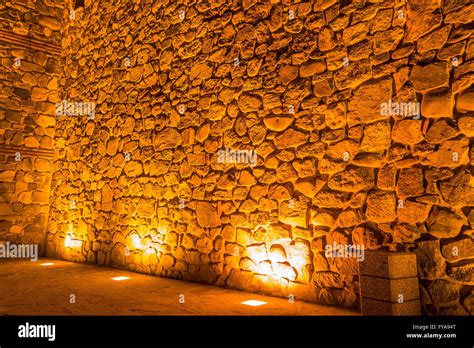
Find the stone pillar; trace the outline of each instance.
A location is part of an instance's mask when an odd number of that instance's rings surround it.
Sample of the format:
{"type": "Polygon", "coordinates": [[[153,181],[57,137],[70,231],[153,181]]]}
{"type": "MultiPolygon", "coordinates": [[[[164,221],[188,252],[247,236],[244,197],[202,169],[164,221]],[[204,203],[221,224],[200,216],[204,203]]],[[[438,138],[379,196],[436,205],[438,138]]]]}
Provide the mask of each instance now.
{"type": "Polygon", "coordinates": [[[419,287],[416,258],[416,254],[412,253],[400,253],[381,251],[367,251],[364,261],[360,263],[360,283],[362,315],[420,315],[419,287]]]}

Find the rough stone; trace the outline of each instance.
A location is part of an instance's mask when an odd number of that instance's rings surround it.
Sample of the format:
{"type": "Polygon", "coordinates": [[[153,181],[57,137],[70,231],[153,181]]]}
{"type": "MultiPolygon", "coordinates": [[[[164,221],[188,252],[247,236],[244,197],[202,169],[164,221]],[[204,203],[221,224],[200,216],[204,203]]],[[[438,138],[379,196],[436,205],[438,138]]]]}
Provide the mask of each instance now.
{"type": "Polygon", "coordinates": [[[312,76],[316,74],[320,74],[323,73],[326,69],[326,65],[324,61],[312,61],[301,65],[299,73],[300,77],[305,77],[312,76]]]}
{"type": "Polygon", "coordinates": [[[418,266],[418,273],[421,278],[428,279],[436,279],[442,277],[446,272],[446,263],[440,251],[440,244],[438,240],[434,241],[421,241],[416,243],[417,248],[416,250],[418,266]]]}
{"type": "Polygon", "coordinates": [[[462,227],[467,222],[466,218],[458,213],[456,213],[449,209],[445,208],[435,207],[432,211],[427,221],[429,226],[428,230],[430,234],[436,237],[441,238],[449,238],[456,237],[459,233],[462,227]]]}
{"type": "Polygon", "coordinates": [[[455,301],[459,296],[459,291],[460,287],[456,284],[448,281],[439,279],[440,280],[433,280],[428,287],[428,291],[430,294],[434,304],[440,305],[448,303],[455,301]]]}
{"type": "Polygon", "coordinates": [[[423,173],[422,168],[418,167],[412,167],[410,168],[402,168],[399,173],[398,181],[396,190],[399,197],[403,198],[408,197],[419,196],[424,193],[423,173]]]}
{"type": "Polygon", "coordinates": [[[471,205],[474,200],[474,186],[472,183],[473,177],[468,171],[464,170],[465,171],[460,171],[454,176],[447,180],[440,183],[439,188],[444,200],[451,206],[466,206],[471,205]]]}
{"type": "Polygon", "coordinates": [[[443,142],[436,151],[428,154],[422,163],[436,167],[457,167],[463,164],[467,164],[469,161],[468,155],[469,145],[468,139],[465,138],[454,141],[448,140],[443,142]]]}
{"type": "Polygon", "coordinates": [[[423,96],[421,107],[421,114],[425,117],[433,118],[444,117],[452,117],[453,115],[454,100],[451,89],[442,89],[428,93],[423,96]]]}
{"type": "Polygon", "coordinates": [[[380,223],[390,222],[396,220],[396,211],[395,213],[396,202],[395,195],[390,192],[386,192],[376,191],[371,193],[367,197],[367,208],[365,213],[368,219],[375,222],[380,223]]]}
{"type": "MultiPolygon", "coordinates": [[[[372,75],[372,69],[370,64],[368,60],[360,60],[338,70],[334,74],[334,79],[336,87],[340,90],[348,88],[352,89],[357,87],[363,83],[371,79],[372,75]]],[[[385,91],[380,89],[378,92],[383,92],[385,91]]]]}
{"type": "Polygon", "coordinates": [[[217,227],[221,225],[221,221],[219,216],[216,210],[212,204],[208,202],[202,201],[198,201],[196,207],[196,215],[198,224],[202,227],[209,228],[217,227]]]}
{"type": "Polygon", "coordinates": [[[158,151],[178,147],[182,142],[182,138],[179,132],[171,128],[167,128],[162,131],[156,134],[154,138],[153,143],[154,148],[158,151]]]}
{"type": "Polygon", "coordinates": [[[366,190],[374,185],[374,174],[372,168],[354,167],[346,167],[344,171],[337,173],[330,177],[328,182],[328,186],[332,189],[339,191],[352,192],[356,192],[362,190],[366,190]]]}
{"type": "Polygon", "coordinates": [[[384,151],[390,147],[391,141],[390,133],[391,131],[391,127],[389,123],[385,121],[381,121],[366,125],[364,128],[364,133],[361,146],[361,150],[368,152],[377,152],[384,151]]]}
{"type": "Polygon", "coordinates": [[[466,90],[459,94],[457,98],[456,105],[457,110],[460,112],[464,113],[470,111],[474,111],[474,101],[473,103],[474,95],[474,88],[473,88],[466,90]]]}
{"type": "Polygon", "coordinates": [[[423,135],[421,131],[422,121],[416,120],[405,119],[395,122],[392,131],[392,139],[397,142],[405,144],[413,145],[419,143],[423,140],[423,135]]]}
{"type": "Polygon", "coordinates": [[[305,143],[308,136],[306,133],[296,130],[292,129],[288,129],[281,134],[274,138],[274,142],[277,149],[287,149],[293,147],[297,147],[305,143]]]}
{"type": "Polygon", "coordinates": [[[440,24],[442,20],[442,16],[437,3],[429,0],[422,0],[418,1],[411,1],[407,3],[407,41],[415,41],[430,31],[435,27],[440,24]]]}
{"type": "Polygon", "coordinates": [[[260,97],[256,95],[250,94],[243,94],[239,97],[238,101],[238,104],[241,111],[245,113],[249,112],[256,111],[262,106],[262,101],[260,97]]]}
{"type": "Polygon", "coordinates": [[[428,130],[426,134],[426,141],[430,143],[440,143],[447,139],[453,138],[457,136],[458,132],[455,128],[451,123],[451,122],[446,119],[442,119],[440,120],[435,120],[428,130]]]}
{"type": "Polygon", "coordinates": [[[430,205],[406,200],[401,200],[397,205],[397,216],[399,221],[403,223],[413,224],[420,223],[424,222],[428,217],[431,207],[430,205]]]}
{"type": "Polygon", "coordinates": [[[381,115],[381,104],[387,102],[391,99],[392,91],[392,79],[384,79],[382,80],[377,80],[371,81],[359,87],[354,93],[354,95],[348,103],[348,113],[347,115],[349,124],[352,125],[360,123],[368,123],[387,118],[386,116],[381,115]]]}
{"type": "MultiPolygon", "coordinates": [[[[423,92],[437,88],[444,87],[448,86],[449,80],[449,75],[447,63],[443,62],[427,64],[426,66],[416,65],[412,68],[410,76],[410,80],[417,91],[423,92]]],[[[439,103],[447,103],[444,101],[439,101],[439,103]]],[[[442,98],[438,96],[437,99],[442,98]]]]}

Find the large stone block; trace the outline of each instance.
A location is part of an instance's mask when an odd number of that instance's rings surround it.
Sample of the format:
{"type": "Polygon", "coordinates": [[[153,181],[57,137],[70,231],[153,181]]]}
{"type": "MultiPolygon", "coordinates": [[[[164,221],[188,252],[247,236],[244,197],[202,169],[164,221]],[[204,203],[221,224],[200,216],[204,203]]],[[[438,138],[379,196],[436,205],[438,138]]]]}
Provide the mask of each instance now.
{"type": "Polygon", "coordinates": [[[363,315],[372,316],[385,316],[389,315],[398,316],[417,316],[421,314],[421,309],[420,300],[407,301],[403,303],[395,303],[383,301],[367,298],[362,298],[362,311],[363,315]]]}
{"type": "Polygon", "coordinates": [[[364,298],[368,298],[383,301],[395,303],[402,303],[406,301],[416,300],[419,299],[419,289],[418,278],[416,277],[393,279],[388,279],[369,276],[360,276],[360,283],[361,293],[364,298]]]}
{"type": "Polygon", "coordinates": [[[417,271],[416,254],[412,253],[405,253],[381,251],[366,251],[364,261],[360,263],[360,271],[362,275],[392,279],[406,278],[413,277],[417,277],[418,273],[417,271]]]}

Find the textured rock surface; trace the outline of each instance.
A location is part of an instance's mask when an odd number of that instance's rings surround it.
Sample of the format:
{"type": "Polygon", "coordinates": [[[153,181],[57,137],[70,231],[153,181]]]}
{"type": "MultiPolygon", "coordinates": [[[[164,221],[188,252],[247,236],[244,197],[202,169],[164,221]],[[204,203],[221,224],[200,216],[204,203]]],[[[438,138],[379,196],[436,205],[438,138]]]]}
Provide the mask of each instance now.
{"type": "MultiPolygon", "coordinates": [[[[38,70],[55,71],[55,62],[26,64],[23,79],[38,89],[13,87],[8,94],[41,102],[57,82],[66,99],[97,102],[96,118],[58,118],[55,137],[58,156],[54,169],[50,226],[47,238],[49,255],[76,261],[115,265],[140,272],[286,296],[293,294],[304,300],[355,307],[358,295],[353,264],[349,258],[330,263],[321,252],[333,241],[343,244],[359,243],[370,249],[417,250],[426,269],[419,274],[431,304],[424,306],[429,313],[441,313],[450,305],[464,306],[472,279],[472,259],[463,243],[461,256],[449,258],[442,247],[472,237],[472,98],[473,40],[468,29],[470,10],[462,11],[452,1],[369,2],[363,8],[336,1],[294,4],[294,18],[277,2],[200,2],[181,4],[170,1],[147,3],[118,1],[106,6],[91,2],[70,21],[66,12],[62,33],[61,80],[45,83],[33,73],[38,70]],[[79,249],[63,247],[66,234],[84,241],[79,249]],[[77,209],[70,210],[69,201],[77,201],[77,209]]],[[[57,27],[54,20],[41,19],[50,31],[57,27]]],[[[5,182],[11,182],[15,170],[2,173],[5,182]]],[[[17,141],[12,131],[3,131],[2,137],[17,141]]],[[[24,140],[31,147],[42,139],[31,137],[24,140]]],[[[32,200],[44,201],[42,195],[31,195],[32,200]]],[[[1,121],[19,116],[10,112],[1,121]]]]}
{"type": "Polygon", "coordinates": [[[43,253],[48,219],[50,186],[53,167],[55,113],[55,103],[60,99],[59,82],[59,62],[61,38],[60,23],[63,12],[63,5],[58,2],[40,0],[32,2],[5,2],[1,4],[0,17],[2,32],[0,42],[0,125],[0,243],[6,240],[16,243],[38,243],[43,253]]]}

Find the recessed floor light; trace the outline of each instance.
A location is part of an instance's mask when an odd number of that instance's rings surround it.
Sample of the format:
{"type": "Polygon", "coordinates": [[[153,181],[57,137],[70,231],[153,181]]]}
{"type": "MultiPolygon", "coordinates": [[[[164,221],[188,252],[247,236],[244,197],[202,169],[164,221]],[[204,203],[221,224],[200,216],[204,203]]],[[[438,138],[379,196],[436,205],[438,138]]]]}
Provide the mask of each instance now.
{"type": "Polygon", "coordinates": [[[51,266],[55,264],[53,263],[43,263],[39,265],[43,266],[51,266]]]}
{"type": "Polygon", "coordinates": [[[260,306],[268,303],[266,302],[255,300],[247,300],[249,301],[245,301],[240,304],[242,304],[250,306],[260,306]]]}
{"type": "Polygon", "coordinates": [[[117,281],[121,281],[130,279],[129,277],[123,276],[118,276],[120,277],[115,277],[110,279],[117,281]]]}

